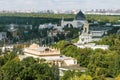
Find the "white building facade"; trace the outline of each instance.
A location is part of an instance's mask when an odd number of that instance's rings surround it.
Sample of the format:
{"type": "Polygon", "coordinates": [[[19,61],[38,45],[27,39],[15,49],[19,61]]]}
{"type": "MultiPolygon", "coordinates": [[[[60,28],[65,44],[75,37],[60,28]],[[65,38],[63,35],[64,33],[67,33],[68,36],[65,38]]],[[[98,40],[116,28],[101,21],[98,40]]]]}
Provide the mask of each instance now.
{"type": "Polygon", "coordinates": [[[63,55],[60,54],[60,50],[58,49],[47,47],[40,47],[40,46],[36,44],[32,44],[32,45],[29,46],[31,47],[24,48],[23,53],[24,51],[24,55],[20,55],[19,57],[21,61],[23,58],[30,57],[42,59],[45,59],[47,61],[45,62],[51,63],[57,65],[59,66],[57,67],[68,66],[77,65],[77,60],[71,57],[67,57],[63,55]]]}
{"type": "Polygon", "coordinates": [[[4,40],[3,39],[7,38],[7,33],[5,32],[0,32],[0,40],[4,40]]]}

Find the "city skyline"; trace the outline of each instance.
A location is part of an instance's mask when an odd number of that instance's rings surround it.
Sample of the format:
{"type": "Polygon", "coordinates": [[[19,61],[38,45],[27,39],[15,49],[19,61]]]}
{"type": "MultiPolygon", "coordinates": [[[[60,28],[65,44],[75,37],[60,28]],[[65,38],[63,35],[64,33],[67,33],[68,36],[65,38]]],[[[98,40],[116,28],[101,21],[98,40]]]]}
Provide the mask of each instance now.
{"type": "Polygon", "coordinates": [[[79,9],[84,10],[99,9],[119,9],[120,5],[119,7],[120,1],[110,0],[104,0],[106,1],[102,0],[93,0],[95,1],[91,0],[11,0],[13,1],[9,0],[0,0],[0,10],[32,10],[36,11],[43,10],[66,10],[79,9]]]}

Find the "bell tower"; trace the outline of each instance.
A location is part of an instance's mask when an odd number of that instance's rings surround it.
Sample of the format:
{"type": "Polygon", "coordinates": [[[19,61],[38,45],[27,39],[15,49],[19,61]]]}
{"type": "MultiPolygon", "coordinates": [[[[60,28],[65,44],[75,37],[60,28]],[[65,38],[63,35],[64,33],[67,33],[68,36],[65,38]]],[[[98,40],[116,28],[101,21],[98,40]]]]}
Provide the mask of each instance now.
{"type": "Polygon", "coordinates": [[[89,31],[89,25],[88,21],[85,21],[83,27],[83,33],[88,33],[89,31]]]}
{"type": "Polygon", "coordinates": [[[64,17],[62,17],[61,24],[62,27],[64,27],[64,17]]]}

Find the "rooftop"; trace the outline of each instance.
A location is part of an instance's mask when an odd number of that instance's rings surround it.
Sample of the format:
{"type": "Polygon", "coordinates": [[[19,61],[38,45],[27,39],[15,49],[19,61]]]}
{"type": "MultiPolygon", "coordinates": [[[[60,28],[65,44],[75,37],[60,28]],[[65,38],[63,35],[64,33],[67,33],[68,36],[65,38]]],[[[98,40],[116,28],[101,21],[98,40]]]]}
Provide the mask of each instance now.
{"type": "Polygon", "coordinates": [[[29,55],[42,56],[56,56],[60,55],[60,50],[58,49],[47,47],[41,47],[38,45],[34,43],[31,45],[29,46],[31,47],[24,48],[24,52],[27,53],[31,54],[29,55]]]}
{"type": "Polygon", "coordinates": [[[83,15],[82,11],[80,11],[76,14],[75,19],[76,20],[86,20],[86,18],[84,14],[83,15]]]}

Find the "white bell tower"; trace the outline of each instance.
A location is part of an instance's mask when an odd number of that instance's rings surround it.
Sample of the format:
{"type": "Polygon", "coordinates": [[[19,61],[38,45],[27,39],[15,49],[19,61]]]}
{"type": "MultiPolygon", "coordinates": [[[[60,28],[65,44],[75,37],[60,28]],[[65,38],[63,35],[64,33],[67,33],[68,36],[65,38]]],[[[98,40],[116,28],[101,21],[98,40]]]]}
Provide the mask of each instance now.
{"type": "Polygon", "coordinates": [[[62,17],[61,24],[62,27],[64,27],[64,17],[62,17]]]}
{"type": "Polygon", "coordinates": [[[85,21],[84,24],[83,29],[83,33],[88,33],[89,31],[89,25],[88,21],[85,21]]]}
{"type": "Polygon", "coordinates": [[[92,41],[92,36],[93,35],[89,34],[89,25],[88,21],[85,21],[84,24],[82,33],[79,37],[78,45],[79,44],[86,44],[92,41]]]}

